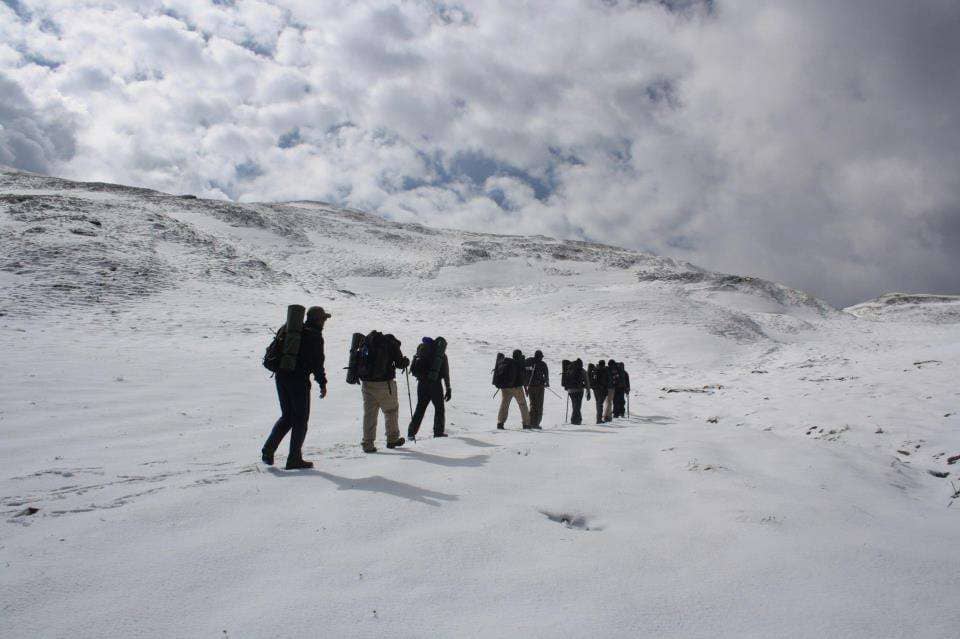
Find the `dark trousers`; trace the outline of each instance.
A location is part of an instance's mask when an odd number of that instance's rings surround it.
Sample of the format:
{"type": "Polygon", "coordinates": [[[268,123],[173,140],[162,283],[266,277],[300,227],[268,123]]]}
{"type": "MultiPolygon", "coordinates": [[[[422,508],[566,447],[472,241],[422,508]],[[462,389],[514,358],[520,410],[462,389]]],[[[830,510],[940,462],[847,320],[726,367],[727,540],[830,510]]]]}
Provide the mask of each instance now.
{"type": "Polygon", "coordinates": [[[302,459],[302,448],[307,432],[310,409],[310,384],[309,377],[301,374],[278,372],[275,378],[277,391],[281,410],[281,415],[275,424],[263,447],[265,451],[272,453],[276,451],[285,435],[290,431],[290,448],[289,459],[294,460],[302,459]]]}
{"type": "Polygon", "coordinates": [[[529,413],[530,415],[530,425],[535,426],[540,426],[543,418],[543,407],[545,391],[545,386],[534,386],[532,385],[528,387],[528,395],[530,403],[529,413]]]}
{"type": "Polygon", "coordinates": [[[598,389],[594,387],[593,391],[596,404],[596,423],[599,424],[603,422],[604,403],[606,398],[606,389],[602,388],[598,389]]]}
{"type": "Polygon", "coordinates": [[[626,414],[626,396],[625,389],[619,388],[615,390],[613,405],[613,413],[614,417],[624,417],[626,414]]]}
{"type": "Polygon", "coordinates": [[[408,437],[416,437],[428,406],[432,402],[434,409],[434,435],[443,434],[445,429],[445,414],[443,385],[441,381],[418,380],[417,389],[417,404],[408,429],[408,437]]]}
{"type": "Polygon", "coordinates": [[[576,425],[580,425],[582,422],[582,416],[581,412],[582,408],[582,403],[584,396],[584,390],[578,390],[568,392],[572,408],[570,423],[576,425]]]}

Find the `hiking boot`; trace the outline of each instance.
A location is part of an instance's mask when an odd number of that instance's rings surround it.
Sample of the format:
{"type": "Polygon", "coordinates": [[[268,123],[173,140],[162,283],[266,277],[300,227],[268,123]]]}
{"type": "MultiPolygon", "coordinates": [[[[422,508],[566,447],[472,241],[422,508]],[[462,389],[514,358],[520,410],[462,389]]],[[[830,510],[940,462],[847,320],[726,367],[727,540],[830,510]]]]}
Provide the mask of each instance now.
{"type": "Polygon", "coordinates": [[[270,466],[274,466],[274,453],[270,452],[265,449],[261,450],[261,458],[264,464],[270,466]]]}
{"type": "Polygon", "coordinates": [[[393,442],[388,442],[386,445],[388,449],[392,449],[396,448],[401,447],[405,444],[406,440],[402,437],[397,440],[393,442]]]}
{"type": "Polygon", "coordinates": [[[442,433],[434,433],[434,438],[442,438],[447,437],[449,436],[445,433],[441,432],[442,433]]]}
{"type": "Polygon", "coordinates": [[[373,443],[363,442],[361,444],[363,452],[368,453],[373,453],[377,452],[377,448],[375,447],[373,443]]]}
{"type": "Polygon", "coordinates": [[[497,425],[497,429],[502,430],[504,429],[504,424],[502,423],[498,423],[497,425]]]}
{"type": "Polygon", "coordinates": [[[301,459],[288,459],[285,466],[285,470],[295,470],[312,469],[314,466],[313,462],[301,459]]]}
{"type": "Polygon", "coordinates": [[[542,430],[542,427],[539,425],[531,425],[529,428],[533,430],[542,430]]]}

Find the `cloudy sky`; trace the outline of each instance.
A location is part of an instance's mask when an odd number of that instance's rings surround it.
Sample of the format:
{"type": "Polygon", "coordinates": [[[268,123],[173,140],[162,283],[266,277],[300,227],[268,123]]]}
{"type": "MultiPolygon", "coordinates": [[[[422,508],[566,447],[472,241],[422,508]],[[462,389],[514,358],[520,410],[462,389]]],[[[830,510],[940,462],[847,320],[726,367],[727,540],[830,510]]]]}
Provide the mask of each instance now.
{"type": "Polygon", "coordinates": [[[319,199],[428,224],[510,233],[534,233],[602,241],[686,259],[709,268],[776,279],[844,305],[893,290],[960,293],[960,3],[955,0],[536,0],[517,1],[361,0],[0,0],[0,164],[84,180],[102,180],[243,201],[319,199]]]}

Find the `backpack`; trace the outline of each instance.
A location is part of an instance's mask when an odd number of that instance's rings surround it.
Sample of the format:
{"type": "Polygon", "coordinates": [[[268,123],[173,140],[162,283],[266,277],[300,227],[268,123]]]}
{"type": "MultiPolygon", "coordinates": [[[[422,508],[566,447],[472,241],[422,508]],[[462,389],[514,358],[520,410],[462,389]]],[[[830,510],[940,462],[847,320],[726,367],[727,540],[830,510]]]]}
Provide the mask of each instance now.
{"type": "Polygon", "coordinates": [[[434,340],[432,358],[427,373],[428,380],[435,382],[439,380],[442,372],[447,342],[443,337],[438,337],[434,340]]]}
{"type": "Polygon", "coordinates": [[[418,347],[410,365],[410,373],[418,379],[430,371],[432,362],[432,353],[433,349],[430,344],[421,343],[418,347]]]}
{"type": "Polygon", "coordinates": [[[493,385],[500,389],[513,387],[515,380],[515,375],[514,360],[505,356],[503,353],[498,353],[493,373],[493,385]]]}
{"type": "Polygon", "coordinates": [[[378,331],[371,331],[363,340],[359,349],[357,365],[357,375],[360,380],[375,380],[388,378],[393,368],[393,364],[391,356],[391,342],[396,340],[392,335],[384,335],[378,331]]]}
{"type": "Polygon", "coordinates": [[[573,362],[566,360],[562,360],[561,379],[561,384],[563,388],[574,388],[576,385],[574,378],[573,362]]]}
{"type": "Polygon", "coordinates": [[[593,364],[589,364],[588,370],[588,374],[589,384],[591,388],[598,388],[602,386],[602,378],[601,376],[602,372],[599,367],[598,367],[593,364]]]}
{"type": "Polygon", "coordinates": [[[280,369],[280,364],[283,352],[285,332],[285,325],[277,331],[267,348],[262,360],[262,365],[269,371],[276,374],[280,369]]]}
{"type": "Polygon", "coordinates": [[[617,363],[613,366],[608,366],[609,376],[609,386],[615,388],[622,385],[622,379],[620,365],[621,364],[617,363]]]}

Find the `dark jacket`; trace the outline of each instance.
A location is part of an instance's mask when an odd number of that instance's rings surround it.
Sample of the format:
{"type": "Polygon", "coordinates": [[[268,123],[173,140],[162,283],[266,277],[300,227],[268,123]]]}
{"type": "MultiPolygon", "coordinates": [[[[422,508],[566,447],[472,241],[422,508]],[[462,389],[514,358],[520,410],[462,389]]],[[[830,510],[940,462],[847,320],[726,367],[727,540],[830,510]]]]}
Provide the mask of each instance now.
{"type": "MultiPolygon", "coordinates": [[[[324,341],[321,328],[305,324],[302,329],[300,346],[295,369],[285,374],[292,374],[307,377],[312,373],[319,386],[325,387],[327,383],[324,367],[325,362],[324,341]]],[[[280,330],[285,331],[285,327],[280,330]]]]}
{"type": "Polygon", "coordinates": [[[525,386],[542,386],[549,387],[549,374],[548,365],[543,360],[543,353],[538,350],[533,358],[528,358],[525,363],[524,372],[524,376],[525,386]]]}

